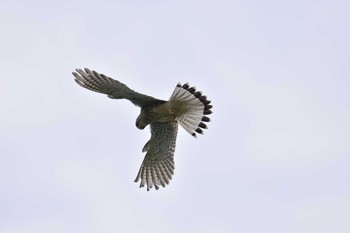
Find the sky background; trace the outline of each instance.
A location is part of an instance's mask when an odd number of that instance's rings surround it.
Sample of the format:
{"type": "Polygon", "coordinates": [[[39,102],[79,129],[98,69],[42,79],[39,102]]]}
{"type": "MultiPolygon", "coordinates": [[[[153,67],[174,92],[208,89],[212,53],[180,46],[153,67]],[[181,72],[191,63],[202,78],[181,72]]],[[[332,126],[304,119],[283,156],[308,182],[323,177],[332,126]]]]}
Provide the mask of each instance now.
{"type": "Polygon", "coordinates": [[[203,1],[65,1],[17,1],[0,0],[0,233],[123,232],[196,232],[200,233],[219,232],[241,233],[350,232],[350,90],[350,30],[349,1],[271,1],[203,1]],[[173,179],[168,187],[148,192],[133,182],[143,159],[142,148],[151,135],[148,128],[142,131],[134,126],[140,110],[125,100],[112,100],[103,95],[84,90],[74,82],[71,73],[74,69],[86,67],[94,69],[126,84],[134,90],[167,100],[178,82],[193,84],[212,100],[214,112],[207,132],[195,139],[183,130],[179,129],[175,158],[176,168],[173,179]]]}

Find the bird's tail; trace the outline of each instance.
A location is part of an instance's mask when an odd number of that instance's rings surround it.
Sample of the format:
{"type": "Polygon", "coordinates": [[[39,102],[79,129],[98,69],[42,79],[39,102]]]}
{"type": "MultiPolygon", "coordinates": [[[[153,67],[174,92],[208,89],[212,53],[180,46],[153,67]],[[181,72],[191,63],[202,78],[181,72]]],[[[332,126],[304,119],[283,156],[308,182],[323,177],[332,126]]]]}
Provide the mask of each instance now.
{"type": "Polygon", "coordinates": [[[206,115],[210,115],[212,113],[211,109],[213,105],[210,105],[211,101],[204,95],[200,91],[196,91],[196,87],[190,87],[188,83],[183,84],[182,86],[179,82],[169,100],[175,107],[176,115],[178,123],[189,133],[196,138],[196,133],[203,134],[203,130],[208,128],[204,122],[210,122],[210,118],[206,115]]]}

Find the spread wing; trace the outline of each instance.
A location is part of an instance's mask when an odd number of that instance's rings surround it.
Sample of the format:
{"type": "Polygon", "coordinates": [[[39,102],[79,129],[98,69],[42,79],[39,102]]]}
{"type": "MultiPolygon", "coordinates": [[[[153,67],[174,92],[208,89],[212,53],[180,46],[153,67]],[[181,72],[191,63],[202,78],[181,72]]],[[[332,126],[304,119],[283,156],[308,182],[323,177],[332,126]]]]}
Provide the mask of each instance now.
{"type": "Polygon", "coordinates": [[[140,184],[140,188],[147,184],[147,191],[153,187],[158,190],[160,185],[164,187],[168,184],[171,179],[175,169],[173,156],[174,156],[178,126],[177,122],[157,122],[150,124],[151,130],[151,138],[146,144],[143,151],[147,151],[146,155],[135,180],[137,182],[141,180],[140,184]]]}
{"type": "Polygon", "coordinates": [[[141,107],[146,105],[156,99],[150,96],[145,95],[134,91],[129,88],[124,84],[118,81],[99,73],[90,70],[86,68],[84,70],[80,69],[76,69],[76,72],[72,72],[75,77],[75,81],[81,86],[92,91],[100,93],[107,94],[109,98],[116,99],[128,99],[134,104],[141,107]]]}

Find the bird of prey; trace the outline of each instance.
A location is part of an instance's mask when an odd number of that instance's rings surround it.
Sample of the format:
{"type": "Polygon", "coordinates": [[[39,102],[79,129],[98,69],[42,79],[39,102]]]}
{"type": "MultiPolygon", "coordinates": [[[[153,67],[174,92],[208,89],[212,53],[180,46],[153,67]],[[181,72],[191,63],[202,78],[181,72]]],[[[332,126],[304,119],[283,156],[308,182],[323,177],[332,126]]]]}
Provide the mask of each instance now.
{"type": "Polygon", "coordinates": [[[130,101],[135,105],[141,108],[140,114],[136,120],[136,128],[143,129],[150,124],[151,136],[150,140],[143,147],[142,152],[147,152],[134,182],[140,182],[140,188],[146,185],[148,191],[154,187],[157,191],[160,186],[164,187],[168,185],[174,173],[174,155],[178,125],[179,124],[189,133],[196,138],[197,134],[203,134],[203,129],[207,129],[206,122],[210,122],[210,118],[206,115],[212,114],[211,110],[212,106],[206,96],[187,83],[183,85],[178,83],[168,101],[162,100],[133,91],[124,84],[105,75],[86,68],[84,70],[78,69],[73,73],[76,83],[83,87],[92,91],[104,94],[113,99],[126,99],[130,101]]]}

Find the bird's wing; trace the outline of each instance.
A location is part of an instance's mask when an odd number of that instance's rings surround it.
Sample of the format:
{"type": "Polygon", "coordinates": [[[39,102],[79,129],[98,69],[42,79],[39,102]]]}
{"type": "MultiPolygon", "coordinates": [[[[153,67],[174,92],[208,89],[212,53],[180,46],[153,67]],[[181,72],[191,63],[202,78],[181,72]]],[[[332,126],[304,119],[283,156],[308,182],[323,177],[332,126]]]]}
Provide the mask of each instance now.
{"type": "Polygon", "coordinates": [[[151,189],[153,186],[158,190],[160,185],[164,187],[168,184],[171,179],[175,169],[173,156],[174,156],[178,126],[177,122],[158,122],[150,124],[151,130],[151,138],[146,144],[143,151],[147,151],[146,155],[135,180],[137,182],[141,180],[140,184],[140,188],[147,184],[147,190],[151,189]]]}
{"type": "Polygon", "coordinates": [[[86,68],[84,70],[80,69],[76,69],[76,72],[72,72],[75,77],[75,81],[81,86],[92,91],[100,93],[107,94],[109,98],[116,99],[128,99],[134,104],[141,107],[147,105],[151,101],[157,100],[155,98],[142,94],[136,92],[127,87],[126,85],[118,81],[92,70],[92,71],[86,68]]]}

